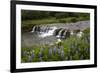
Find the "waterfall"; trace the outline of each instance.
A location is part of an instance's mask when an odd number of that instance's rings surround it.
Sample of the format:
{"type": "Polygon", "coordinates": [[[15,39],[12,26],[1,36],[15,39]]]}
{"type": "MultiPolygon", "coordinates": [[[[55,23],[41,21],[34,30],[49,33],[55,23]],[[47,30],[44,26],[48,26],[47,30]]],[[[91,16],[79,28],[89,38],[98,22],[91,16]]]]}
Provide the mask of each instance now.
{"type": "Polygon", "coordinates": [[[56,36],[60,33],[59,32],[62,28],[58,29],[56,29],[54,33],[54,36],[56,36]]]}
{"type": "Polygon", "coordinates": [[[64,39],[70,36],[71,33],[70,32],[68,29],[62,29],[64,28],[60,29],[57,35],[55,36],[59,39],[64,39]]]}
{"type": "Polygon", "coordinates": [[[48,27],[50,28],[46,28],[44,33],[41,33],[39,36],[43,38],[48,36],[52,36],[54,32],[57,28],[58,27],[48,27]]]}
{"type": "Polygon", "coordinates": [[[63,34],[62,38],[66,38],[67,34],[67,30],[65,30],[65,32],[63,34]]]}
{"type": "Polygon", "coordinates": [[[62,36],[64,31],[65,31],[65,29],[61,29],[56,37],[58,38],[62,38],[60,37],[62,36]]]}
{"type": "Polygon", "coordinates": [[[41,28],[40,30],[40,26],[33,26],[33,28],[31,32],[40,32],[41,28]]]}
{"type": "Polygon", "coordinates": [[[34,26],[31,32],[35,32],[39,33],[40,38],[41,37],[45,37],[53,35],[55,31],[57,28],[58,27],[52,26],[54,27],[46,26],[41,26],[43,27],[38,26],[34,26]]]}
{"type": "Polygon", "coordinates": [[[63,35],[66,36],[67,30],[66,30],[63,35]]]}
{"type": "Polygon", "coordinates": [[[70,32],[71,31],[67,30],[64,32],[64,38],[66,38],[70,37],[70,32]]]}
{"type": "Polygon", "coordinates": [[[44,26],[40,27],[40,33],[42,34],[43,33],[47,33],[49,30],[49,26],[44,26]]]}
{"type": "Polygon", "coordinates": [[[35,32],[36,28],[34,25],[31,32],[35,32]]]}
{"type": "Polygon", "coordinates": [[[44,32],[47,32],[47,34],[50,29],[48,25],[45,30],[47,30],[44,32]]]}

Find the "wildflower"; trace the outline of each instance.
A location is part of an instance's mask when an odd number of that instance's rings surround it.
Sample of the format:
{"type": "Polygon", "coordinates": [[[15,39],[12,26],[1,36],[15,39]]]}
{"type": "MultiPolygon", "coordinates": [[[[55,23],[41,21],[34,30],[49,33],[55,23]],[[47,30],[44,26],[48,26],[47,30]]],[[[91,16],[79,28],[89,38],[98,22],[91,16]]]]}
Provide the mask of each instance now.
{"type": "Polygon", "coordinates": [[[82,37],[83,33],[82,31],[81,31],[77,33],[77,37],[80,37],[78,38],[82,37]]]}
{"type": "Polygon", "coordinates": [[[27,52],[26,51],[22,51],[21,54],[22,56],[26,56],[27,54],[27,52]]]}
{"type": "Polygon", "coordinates": [[[53,49],[54,53],[55,55],[57,51],[56,47],[53,49]]]}
{"type": "Polygon", "coordinates": [[[52,54],[52,48],[50,48],[49,51],[49,55],[51,58],[52,54]]]}
{"type": "Polygon", "coordinates": [[[58,55],[60,55],[61,51],[61,50],[62,49],[58,48],[58,55]]]}
{"type": "Polygon", "coordinates": [[[31,57],[34,58],[34,53],[33,51],[31,57]]]}
{"type": "Polygon", "coordinates": [[[39,58],[43,56],[41,51],[40,50],[38,57],[39,55],[39,58]]]}
{"type": "Polygon", "coordinates": [[[29,55],[29,62],[32,62],[33,61],[35,54],[34,56],[34,52],[33,51],[30,57],[29,55]]]}
{"type": "Polygon", "coordinates": [[[61,58],[64,59],[64,51],[62,49],[61,54],[61,58]]]}

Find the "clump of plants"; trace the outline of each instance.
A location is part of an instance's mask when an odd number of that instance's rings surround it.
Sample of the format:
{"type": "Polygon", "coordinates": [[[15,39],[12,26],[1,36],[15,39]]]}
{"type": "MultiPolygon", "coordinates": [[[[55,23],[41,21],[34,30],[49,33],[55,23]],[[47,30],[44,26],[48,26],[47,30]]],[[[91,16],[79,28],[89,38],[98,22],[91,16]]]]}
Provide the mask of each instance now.
{"type": "Polygon", "coordinates": [[[22,48],[21,51],[21,62],[25,63],[28,62],[43,62],[58,61],[63,61],[78,60],[85,60],[90,59],[90,41],[89,28],[88,28],[84,30],[83,31],[84,34],[80,38],[74,35],[69,37],[69,38],[62,40],[59,42],[52,45],[44,45],[34,46],[31,48],[22,48]]]}

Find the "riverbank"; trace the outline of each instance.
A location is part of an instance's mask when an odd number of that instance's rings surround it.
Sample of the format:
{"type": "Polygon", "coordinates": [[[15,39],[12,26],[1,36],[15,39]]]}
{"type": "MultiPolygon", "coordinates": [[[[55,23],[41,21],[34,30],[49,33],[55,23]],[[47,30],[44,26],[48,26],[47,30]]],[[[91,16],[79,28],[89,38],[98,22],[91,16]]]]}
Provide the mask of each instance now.
{"type": "Polygon", "coordinates": [[[77,25],[77,22],[89,21],[89,18],[85,18],[79,17],[81,18],[70,17],[72,18],[66,18],[58,19],[52,18],[48,19],[34,20],[26,20],[22,21],[21,26],[22,32],[28,32],[34,27],[32,26],[36,26],[37,24],[37,26],[42,25],[49,25],[52,24],[50,25],[54,24],[58,25],[61,24],[59,25],[64,24],[66,25],[76,23],[77,25]]]}

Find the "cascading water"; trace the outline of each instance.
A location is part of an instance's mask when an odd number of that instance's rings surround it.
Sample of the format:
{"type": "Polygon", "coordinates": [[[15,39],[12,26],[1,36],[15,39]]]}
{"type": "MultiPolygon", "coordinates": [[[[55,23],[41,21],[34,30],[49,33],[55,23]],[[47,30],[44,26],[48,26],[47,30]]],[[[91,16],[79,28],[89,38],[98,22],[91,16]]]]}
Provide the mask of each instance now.
{"type": "Polygon", "coordinates": [[[54,31],[58,28],[56,27],[49,27],[49,29],[45,30],[49,32],[44,32],[39,35],[39,37],[43,37],[42,38],[49,36],[53,36],[54,31]]]}
{"type": "Polygon", "coordinates": [[[73,25],[68,24],[68,25],[63,23],[61,24],[52,24],[40,25],[36,25],[30,30],[32,31],[22,33],[21,39],[22,37],[21,42],[21,46],[24,47],[33,47],[35,45],[43,45],[47,44],[45,45],[55,44],[57,42],[61,42],[63,38],[64,39],[67,39],[67,37],[74,36],[74,35],[79,37],[83,36],[81,35],[85,33],[79,32],[78,34],[76,33],[75,35],[74,30],[80,29],[81,31],[84,30],[84,29],[89,27],[90,26],[89,23],[90,25],[89,21],[82,21],[80,25],[79,22],[75,23],[73,23],[73,25]],[[78,23],[81,27],[79,28],[77,27],[78,23]],[[58,35],[61,37],[57,38],[57,36],[58,35]],[[61,31],[65,30],[64,31],[64,32],[61,31]],[[65,38],[62,37],[63,35],[64,37],[65,38]]]}
{"type": "Polygon", "coordinates": [[[67,35],[71,35],[69,34],[70,32],[63,28],[58,28],[55,26],[49,27],[51,26],[41,26],[43,27],[38,26],[34,26],[31,32],[34,33],[35,32],[39,34],[37,35],[41,38],[49,37],[50,36],[54,36],[58,39],[66,38],[67,35]],[[56,34],[56,35],[55,36],[55,34],[56,34]]]}
{"type": "Polygon", "coordinates": [[[65,30],[65,32],[63,34],[62,38],[65,38],[67,33],[67,30],[65,30]]]}
{"type": "Polygon", "coordinates": [[[63,32],[66,30],[62,29],[61,29],[56,37],[59,38],[61,38],[63,34],[63,32]]]}
{"type": "Polygon", "coordinates": [[[31,32],[35,32],[36,27],[34,26],[31,32]]]}
{"type": "Polygon", "coordinates": [[[53,36],[54,33],[57,28],[57,27],[54,26],[52,27],[47,26],[39,28],[41,27],[38,26],[34,26],[31,32],[33,33],[36,32],[40,34],[38,34],[40,38],[41,36],[43,38],[49,36],[53,36]]]}
{"type": "Polygon", "coordinates": [[[40,30],[40,26],[34,26],[31,32],[33,33],[36,32],[40,32],[41,28],[40,30]]]}

